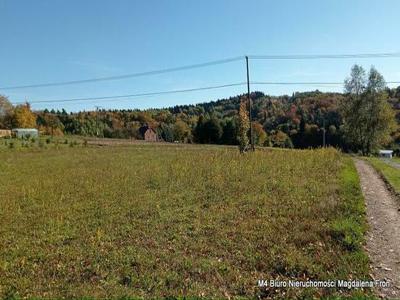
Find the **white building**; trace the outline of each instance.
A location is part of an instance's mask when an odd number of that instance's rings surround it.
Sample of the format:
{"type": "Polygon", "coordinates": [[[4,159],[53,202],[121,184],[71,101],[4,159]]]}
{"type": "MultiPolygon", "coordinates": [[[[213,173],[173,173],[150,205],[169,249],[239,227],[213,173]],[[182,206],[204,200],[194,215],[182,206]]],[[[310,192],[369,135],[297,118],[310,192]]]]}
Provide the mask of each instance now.
{"type": "Polygon", "coordinates": [[[391,150],[379,150],[379,155],[380,157],[389,158],[391,159],[393,156],[393,151],[391,150]]]}
{"type": "Polygon", "coordinates": [[[30,137],[38,137],[39,133],[37,129],[33,128],[14,128],[16,129],[12,129],[12,133],[15,137],[19,138],[30,137]]]}

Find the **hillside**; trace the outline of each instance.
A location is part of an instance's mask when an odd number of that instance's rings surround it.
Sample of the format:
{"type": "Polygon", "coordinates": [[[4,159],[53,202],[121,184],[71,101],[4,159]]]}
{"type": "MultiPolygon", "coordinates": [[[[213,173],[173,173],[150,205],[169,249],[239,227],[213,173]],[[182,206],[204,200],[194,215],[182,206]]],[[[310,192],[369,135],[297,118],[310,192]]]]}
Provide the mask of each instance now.
{"type": "MultiPolygon", "coordinates": [[[[208,143],[237,145],[237,117],[240,100],[245,98],[245,94],[226,99],[193,105],[182,105],[163,109],[135,110],[107,110],[70,113],[64,111],[46,111],[37,112],[37,124],[41,129],[49,134],[61,135],[66,134],[75,134],[85,136],[98,136],[113,138],[127,138],[142,139],[139,129],[142,125],[147,124],[154,128],[162,140],[169,142],[177,141],[184,142],[208,143]]],[[[305,148],[322,146],[324,123],[326,131],[326,144],[347,149],[341,130],[342,121],[338,106],[340,102],[344,100],[345,95],[340,93],[326,93],[318,91],[296,93],[291,96],[269,96],[259,92],[252,92],[253,108],[252,115],[254,122],[253,126],[256,144],[267,146],[305,148]]],[[[393,89],[387,89],[388,101],[396,111],[397,120],[400,124],[400,87],[393,89]]],[[[391,147],[397,149],[400,141],[400,131],[392,135],[391,147]]]]}

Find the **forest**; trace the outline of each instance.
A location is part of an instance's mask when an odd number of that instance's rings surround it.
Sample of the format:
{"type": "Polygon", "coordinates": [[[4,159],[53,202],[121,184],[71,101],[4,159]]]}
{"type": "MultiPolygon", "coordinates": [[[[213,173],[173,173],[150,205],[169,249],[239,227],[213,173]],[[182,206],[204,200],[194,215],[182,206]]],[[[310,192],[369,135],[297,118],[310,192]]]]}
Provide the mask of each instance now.
{"type": "MultiPolygon", "coordinates": [[[[238,145],[238,114],[240,102],[246,100],[246,94],[232,97],[211,102],[192,105],[182,105],[162,109],[134,110],[106,110],[73,112],[69,113],[65,110],[51,110],[33,111],[28,103],[14,107],[9,102],[6,97],[1,96],[0,107],[0,129],[8,129],[19,127],[37,127],[42,134],[58,136],[67,135],[78,135],[86,137],[95,137],[133,139],[143,140],[139,128],[145,124],[157,132],[159,140],[167,142],[198,143],[238,145]]],[[[251,93],[252,105],[253,134],[255,144],[259,146],[269,146],[287,148],[314,148],[323,146],[325,130],[325,141],[326,145],[348,150],[352,148],[343,136],[343,121],[340,105],[347,100],[347,95],[343,93],[333,93],[316,91],[294,93],[290,96],[270,96],[260,92],[251,93]]],[[[396,88],[385,88],[384,93],[385,100],[389,103],[395,113],[397,123],[400,123],[400,86],[396,88]]],[[[391,138],[384,143],[399,153],[400,130],[397,129],[391,133],[391,138]]]]}

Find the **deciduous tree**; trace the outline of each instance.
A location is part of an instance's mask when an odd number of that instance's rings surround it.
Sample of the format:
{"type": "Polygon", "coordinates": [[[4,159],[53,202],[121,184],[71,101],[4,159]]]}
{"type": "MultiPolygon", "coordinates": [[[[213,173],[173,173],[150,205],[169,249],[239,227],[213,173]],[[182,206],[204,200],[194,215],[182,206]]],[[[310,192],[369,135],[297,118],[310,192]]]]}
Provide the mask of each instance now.
{"type": "Polygon", "coordinates": [[[395,130],[395,124],[394,112],[387,101],[387,95],[385,91],[385,82],[383,77],[376,69],[372,67],[367,78],[365,71],[361,66],[356,65],[352,68],[350,77],[345,82],[345,91],[348,95],[341,105],[341,110],[343,118],[343,131],[348,143],[353,150],[360,151],[365,155],[370,153],[380,145],[387,143],[390,139],[390,133],[395,130]]]}
{"type": "Polygon", "coordinates": [[[31,110],[29,103],[27,103],[20,105],[16,106],[14,110],[13,121],[12,123],[14,127],[23,128],[35,128],[36,126],[36,116],[31,110]]]}
{"type": "Polygon", "coordinates": [[[11,129],[12,125],[13,112],[14,110],[13,106],[7,97],[0,95],[0,129],[4,128],[9,129],[11,129]]]}
{"type": "Polygon", "coordinates": [[[267,135],[263,128],[261,124],[257,122],[252,122],[254,142],[256,145],[263,146],[267,138],[267,135]]]}
{"type": "Polygon", "coordinates": [[[174,139],[177,141],[185,142],[189,140],[190,139],[191,131],[190,127],[183,121],[179,119],[175,122],[175,123],[173,127],[174,139]]]}

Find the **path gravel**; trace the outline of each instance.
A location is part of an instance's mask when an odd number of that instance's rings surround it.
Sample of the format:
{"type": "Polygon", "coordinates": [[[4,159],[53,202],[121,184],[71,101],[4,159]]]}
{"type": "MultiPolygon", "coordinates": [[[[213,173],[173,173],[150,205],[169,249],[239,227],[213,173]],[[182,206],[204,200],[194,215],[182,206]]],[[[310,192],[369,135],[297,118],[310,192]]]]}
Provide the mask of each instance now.
{"type": "Polygon", "coordinates": [[[386,288],[376,288],[377,294],[383,298],[396,299],[400,298],[400,208],[398,199],[388,190],[385,184],[376,171],[365,161],[359,159],[355,159],[355,163],[360,179],[362,191],[366,202],[368,222],[370,227],[367,237],[366,248],[371,260],[372,275],[375,280],[386,280],[390,282],[390,286],[386,288]]]}

